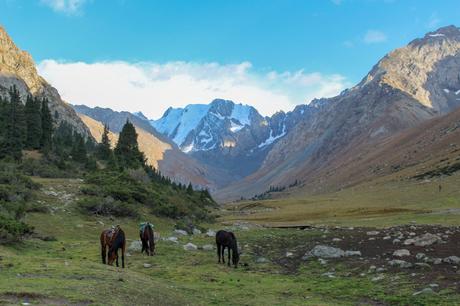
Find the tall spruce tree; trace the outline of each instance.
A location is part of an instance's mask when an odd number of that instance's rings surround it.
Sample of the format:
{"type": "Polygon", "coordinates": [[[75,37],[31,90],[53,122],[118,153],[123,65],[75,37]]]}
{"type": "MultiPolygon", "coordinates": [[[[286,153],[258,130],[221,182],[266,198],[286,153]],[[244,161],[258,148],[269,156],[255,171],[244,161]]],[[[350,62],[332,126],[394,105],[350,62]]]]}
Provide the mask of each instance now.
{"type": "Polygon", "coordinates": [[[40,149],[40,142],[42,134],[42,122],[40,109],[41,105],[39,100],[29,95],[27,98],[25,106],[26,133],[26,137],[25,148],[30,149],[40,149]]]}
{"type": "Polygon", "coordinates": [[[42,132],[40,144],[41,149],[45,152],[47,152],[51,150],[52,144],[53,122],[53,121],[48,105],[48,101],[45,97],[41,103],[41,124],[42,132]]]}
{"type": "Polygon", "coordinates": [[[109,161],[112,157],[111,142],[109,136],[109,128],[107,124],[104,124],[104,129],[101,140],[101,143],[98,144],[97,149],[97,156],[99,159],[109,161]]]}
{"type": "Polygon", "coordinates": [[[71,153],[72,157],[73,160],[82,163],[86,163],[87,161],[87,152],[86,148],[85,139],[80,134],[76,133],[75,132],[74,137],[73,145],[71,153]]]}
{"type": "Polygon", "coordinates": [[[143,153],[139,149],[137,139],[137,134],[134,125],[127,120],[120,133],[118,142],[115,148],[114,153],[119,166],[123,168],[134,168],[134,169],[145,166],[145,158],[143,153]]]}
{"type": "Polygon", "coordinates": [[[6,105],[5,113],[6,117],[5,124],[5,131],[3,141],[0,147],[0,157],[12,156],[16,160],[20,160],[22,157],[22,151],[26,138],[26,124],[24,114],[24,109],[19,92],[15,85],[9,89],[10,101],[6,105]]]}

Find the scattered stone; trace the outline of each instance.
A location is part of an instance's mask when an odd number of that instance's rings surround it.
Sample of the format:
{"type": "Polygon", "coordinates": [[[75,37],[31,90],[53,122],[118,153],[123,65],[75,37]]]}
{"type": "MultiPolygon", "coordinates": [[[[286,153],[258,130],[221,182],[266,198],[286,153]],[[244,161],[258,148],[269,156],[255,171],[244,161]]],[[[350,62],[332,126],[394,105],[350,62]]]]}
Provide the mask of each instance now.
{"type": "Polygon", "coordinates": [[[397,250],[393,252],[393,256],[397,257],[401,257],[410,256],[410,251],[406,249],[400,249],[398,250],[397,250]]]}
{"type": "Polygon", "coordinates": [[[386,271],[388,270],[382,267],[378,268],[376,270],[377,273],[380,273],[386,271]]]}
{"type": "Polygon", "coordinates": [[[410,268],[414,266],[410,263],[403,260],[392,260],[388,262],[389,264],[389,265],[398,267],[403,268],[410,268]]]}
{"type": "Polygon", "coordinates": [[[105,225],[104,222],[103,222],[99,220],[98,219],[97,224],[104,226],[105,225]]]}
{"type": "Polygon", "coordinates": [[[212,251],[214,248],[214,246],[210,244],[205,244],[207,245],[203,245],[202,249],[205,251],[212,251]]]}
{"type": "Polygon", "coordinates": [[[416,254],[416,258],[417,260],[421,260],[425,258],[426,258],[426,254],[422,253],[418,253],[416,254]]]}
{"type": "Polygon", "coordinates": [[[187,243],[187,244],[183,246],[184,250],[191,251],[197,250],[198,248],[195,244],[191,243],[187,243]]]}
{"type": "Polygon", "coordinates": [[[178,243],[178,238],[174,236],[172,236],[167,238],[164,240],[176,243],[178,243]]]}
{"type": "Polygon", "coordinates": [[[342,257],[346,254],[345,253],[342,249],[324,245],[316,245],[310,252],[306,253],[304,257],[311,257],[330,258],[338,258],[342,257]]]}
{"type": "Polygon", "coordinates": [[[152,265],[148,263],[144,263],[143,266],[145,268],[150,268],[152,265]]]}
{"type": "Polygon", "coordinates": [[[263,257],[260,257],[256,259],[256,263],[268,263],[269,261],[268,259],[263,257]]]}
{"type": "Polygon", "coordinates": [[[369,236],[374,236],[379,234],[379,231],[368,231],[366,234],[369,236]]]}
{"type": "MultiPolygon", "coordinates": [[[[425,233],[425,234],[412,238],[405,240],[404,243],[406,245],[410,245],[412,244],[416,246],[420,246],[422,247],[431,245],[442,241],[442,239],[437,235],[429,233],[425,233]]],[[[415,233],[410,233],[411,236],[414,236],[415,233]]]]}
{"type": "Polygon", "coordinates": [[[215,237],[216,233],[217,232],[213,232],[215,231],[209,229],[206,233],[206,236],[211,237],[215,237]]]}
{"type": "Polygon", "coordinates": [[[442,259],[440,258],[434,258],[433,260],[433,264],[438,265],[442,263],[442,259]]]}
{"type": "Polygon", "coordinates": [[[415,240],[411,238],[410,239],[406,239],[403,243],[405,245],[411,245],[415,243],[415,240]]]}
{"type": "Polygon", "coordinates": [[[387,236],[383,237],[383,240],[390,240],[391,238],[391,236],[387,236]]]}
{"type": "Polygon", "coordinates": [[[376,269],[377,267],[375,265],[371,265],[373,266],[370,266],[368,271],[369,273],[373,273],[376,269]]]}
{"type": "Polygon", "coordinates": [[[128,248],[128,251],[135,252],[140,252],[142,249],[142,243],[138,240],[134,241],[132,241],[128,248]]]}
{"type": "Polygon", "coordinates": [[[433,283],[429,285],[431,288],[435,288],[439,287],[439,285],[435,283],[433,283]]]}
{"type": "Polygon", "coordinates": [[[184,230],[183,230],[178,229],[174,230],[174,234],[175,233],[179,235],[187,236],[189,234],[184,230]]]}
{"type": "Polygon", "coordinates": [[[292,257],[295,255],[291,252],[286,252],[286,255],[284,255],[288,258],[292,257]]]}
{"type": "Polygon", "coordinates": [[[377,276],[372,278],[371,280],[372,282],[376,282],[384,279],[386,277],[382,274],[381,274],[377,276]]]}
{"type": "Polygon", "coordinates": [[[460,264],[460,257],[454,256],[450,256],[445,258],[444,257],[443,262],[450,264],[456,264],[454,265],[460,264]]]}
{"type": "Polygon", "coordinates": [[[394,239],[392,243],[395,244],[399,244],[401,241],[402,240],[395,238],[397,239],[394,239]]]}
{"type": "Polygon", "coordinates": [[[345,251],[344,255],[345,257],[356,256],[362,256],[361,252],[359,251],[354,251],[348,250],[346,251],[345,251]]]}
{"type": "Polygon", "coordinates": [[[436,293],[432,290],[434,289],[428,288],[424,288],[423,290],[413,293],[413,296],[422,295],[429,295],[434,294],[436,293]]]}
{"type": "Polygon", "coordinates": [[[417,268],[424,269],[431,269],[431,266],[430,265],[426,263],[418,262],[419,263],[415,263],[415,267],[417,268]]]}
{"type": "Polygon", "coordinates": [[[323,273],[322,276],[325,276],[331,278],[335,278],[334,272],[325,272],[327,273],[323,273]]]}
{"type": "Polygon", "coordinates": [[[193,231],[193,235],[200,235],[202,233],[201,230],[200,230],[196,228],[194,228],[193,231]]]}
{"type": "Polygon", "coordinates": [[[338,238],[333,238],[332,241],[335,242],[339,242],[343,240],[339,238],[338,238]]]}
{"type": "Polygon", "coordinates": [[[322,265],[327,265],[328,261],[327,263],[327,260],[320,258],[319,257],[318,262],[322,265]]]}

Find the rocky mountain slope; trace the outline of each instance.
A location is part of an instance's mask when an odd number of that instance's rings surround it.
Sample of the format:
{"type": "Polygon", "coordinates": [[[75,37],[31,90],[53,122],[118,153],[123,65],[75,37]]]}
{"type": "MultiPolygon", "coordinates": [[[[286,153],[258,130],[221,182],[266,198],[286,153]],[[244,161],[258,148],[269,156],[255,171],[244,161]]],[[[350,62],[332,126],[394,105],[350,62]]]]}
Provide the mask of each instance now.
{"type": "Polygon", "coordinates": [[[235,199],[241,196],[249,197],[268,190],[269,186],[287,186],[297,180],[302,183],[302,189],[312,192],[319,192],[329,189],[339,189],[350,185],[352,181],[347,179],[349,171],[345,157],[354,156],[363,159],[372,152],[375,145],[382,143],[385,139],[409,128],[416,127],[425,121],[450,112],[460,105],[460,30],[453,26],[449,26],[427,34],[423,38],[414,40],[405,47],[395,50],[384,57],[358,85],[333,98],[314,101],[318,109],[317,113],[301,121],[284,137],[277,142],[264,160],[260,169],[245,179],[220,191],[217,197],[223,200],[235,199]],[[346,179],[339,182],[333,179],[341,176],[346,179]]]}
{"type": "Polygon", "coordinates": [[[145,154],[149,164],[160,170],[165,175],[170,177],[176,181],[185,184],[191,183],[198,188],[208,188],[213,191],[215,187],[213,176],[216,176],[212,170],[202,165],[191,157],[180,151],[175,144],[169,142],[161,137],[151,126],[147,120],[127,112],[117,112],[107,108],[91,108],[84,106],[74,106],[79,115],[90,131],[93,137],[99,142],[102,135],[104,124],[108,124],[111,132],[109,136],[114,146],[117,142],[118,134],[121,130],[124,123],[128,120],[134,124],[136,128],[140,150],[145,154]]]}
{"type": "Polygon", "coordinates": [[[49,84],[41,77],[38,75],[35,64],[30,54],[19,49],[8,35],[4,28],[0,26],[0,95],[4,96],[8,95],[8,91],[11,86],[15,85],[24,99],[29,94],[40,97],[46,97],[49,101],[49,107],[57,122],[65,121],[69,123],[80,133],[84,135],[89,135],[89,131],[77,115],[73,108],[62,100],[57,90],[49,84]]]}
{"type": "Polygon", "coordinates": [[[291,113],[278,112],[271,117],[264,117],[254,108],[247,105],[238,104],[228,100],[217,99],[208,104],[195,104],[189,105],[184,108],[169,108],[160,119],[150,121],[153,127],[159,132],[173,141],[185,152],[201,162],[222,172],[216,183],[219,186],[224,186],[231,182],[238,180],[257,170],[273,145],[290,131],[300,119],[310,116],[316,111],[316,107],[304,105],[296,107],[291,113]]]}

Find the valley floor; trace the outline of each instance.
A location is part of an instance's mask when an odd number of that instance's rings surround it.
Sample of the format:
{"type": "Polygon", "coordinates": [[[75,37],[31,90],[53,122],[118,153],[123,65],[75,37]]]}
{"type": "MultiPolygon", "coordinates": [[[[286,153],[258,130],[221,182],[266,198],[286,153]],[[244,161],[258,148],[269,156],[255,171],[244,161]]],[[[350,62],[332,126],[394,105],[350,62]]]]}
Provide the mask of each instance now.
{"type": "Polygon", "coordinates": [[[210,229],[230,228],[236,233],[242,251],[240,268],[236,269],[217,264],[216,251],[185,251],[182,246],[189,242],[201,247],[208,244],[214,245],[214,238],[205,234],[182,236],[173,233],[173,222],[144,214],[141,220],[150,220],[163,238],[178,236],[178,243],[161,239],[158,243],[156,256],[148,257],[134,250],[128,250],[127,268],[123,269],[100,264],[99,233],[112,224],[120,224],[127,234],[129,244],[138,238],[138,221],[127,219],[114,219],[83,216],[73,207],[82,181],[39,179],[43,187],[37,198],[51,213],[29,213],[26,221],[35,227],[36,234],[20,243],[0,246],[0,304],[85,305],[437,305],[456,305],[460,299],[460,276],[457,264],[444,259],[450,256],[460,256],[460,219],[457,214],[460,206],[453,178],[451,182],[443,184],[444,196],[430,208],[429,204],[435,197],[436,182],[428,183],[425,189],[403,185],[400,193],[406,195],[407,204],[392,201],[393,190],[388,185],[388,194],[379,197],[375,190],[366,193],[361,190],[347,191],[327,197],[304,200],[270,201],[236,204],[223,211],[218,223],[209,225],[210,229]],[[322,260],[304,256],[318,244],[354,251],[360,251],[362,255],[322,260]],[[428,233],[440,235],[443,241],[424,247],[403,244],[406,239],[428,233]],[[408,263],[404,269],[399,263],[390,266],[389,261],[396,259],[392,254],[397,249],[407,249],[411,255],[399,259],[408,263]],[[302,228],[274,228],[272,227],[303,224],[302,228]],[[387,206],[379,208],[385,198],[392,200],[387,206]],[[416,253],[425,253],[425,258],[416,259],[416,253]],[[296,215],[293,208],[300,209],[296,215]],[[433,261],[441,258],[441,263],[433,261]],[[389,227],[398,224],[406,225],[389,227]],[[392,243],[399,238],[400,242],[392,243]]]}

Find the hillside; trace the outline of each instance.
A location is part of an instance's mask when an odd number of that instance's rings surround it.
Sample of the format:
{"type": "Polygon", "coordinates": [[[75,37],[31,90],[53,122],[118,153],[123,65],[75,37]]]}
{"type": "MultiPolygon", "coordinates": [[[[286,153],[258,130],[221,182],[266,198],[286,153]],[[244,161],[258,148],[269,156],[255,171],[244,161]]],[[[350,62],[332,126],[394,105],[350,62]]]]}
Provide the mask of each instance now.
{"type": "Polygon", "coordinates": [[[123,124],[128,120],[134,124],[136,128],[140,150],[144,153],[148,160],[149,164],[158,169],[165,175],[178,182],[185,184],[192,183],[195,187],[207,188],[212,190],[215,189],[212,178],[213,172],[179,150],[175,145],[168,142],[161,136],[157,137],[157,134],[146,120],[138,117],[127,112],[116,112],[110,109],[96,108],[93,109],[85,106],[75,106],[81,118],[89,129],[93,137],[98,141],[100,141],[103,129],[104,123],[108,124],[111,131],[112,145],[114,145],[123,124]]]}
{"type": "Polygon", "coordinates": [[[7,97],[9,88],[15,84],[20,93],[24,102],[26,97],[29,93],[38,98],[47,98],[49,101],[49,107],[56,120],[57,125],[61,122],[66,122],[72,125],[74,129],[83,135],[89,135],[89,131],[77,115],[71,106],[62,100],[57,90],[49,84],[43,78],[38,75],[35,64],[30,54],[19,49],[8,35],[4,28],[0,26],[0,96],[7,97]]]}
{"type": "MultiPolygon", "coordinates": [[[[451,26],[426,34],[424,38],[415,40],[405,47],[395,50],[384,57],[358,85],[333,98],[317,100],[311,103],[320,109],[315,115],[299,122],[292,131],[276,143],[263,162],[260,169],[243,180],[220,191],[216,196],[222,200],[237,199],[242,196],[250,197],[268,190],[270,186],[288,186],[299,180],[303,190],[314,192],[339,189],[351,184],[350,176],[353,170],[346,158],[353,156],[362,160],[389,137],[394,136],[407,129],[416,127],[426,121],[447,113],[458,107],[460,99],[456,97],[460,84],[456,73],[460,68],[460,29],[451,26]]],[[[390,157],[395,151],[388,151],[390,157]]],[[[371,174],[367,179],[376,176],[371,174]]]]}

